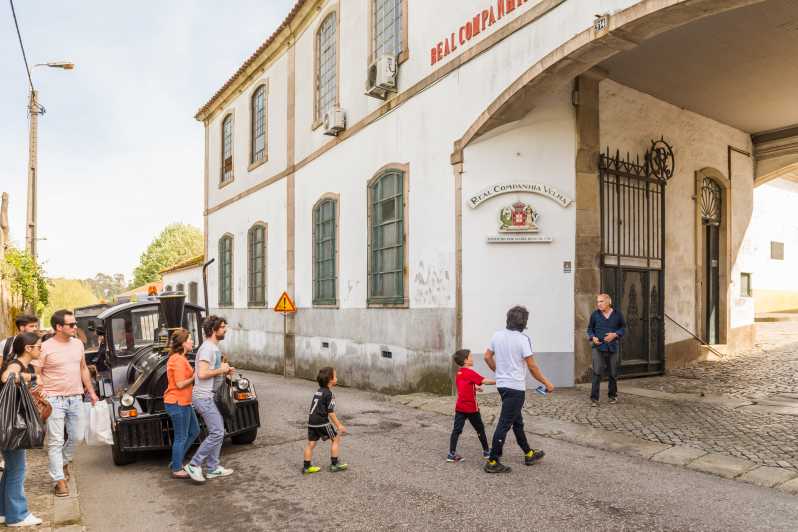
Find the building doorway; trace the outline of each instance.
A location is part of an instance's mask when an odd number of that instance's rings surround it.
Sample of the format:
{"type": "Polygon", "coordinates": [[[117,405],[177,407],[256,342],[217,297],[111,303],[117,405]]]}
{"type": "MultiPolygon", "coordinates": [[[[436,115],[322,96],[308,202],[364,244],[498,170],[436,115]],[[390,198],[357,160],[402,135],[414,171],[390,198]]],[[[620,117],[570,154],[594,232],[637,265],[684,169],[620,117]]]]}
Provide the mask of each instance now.
{"type": "Polygon", "coordinates": [[[668,144],[661,140],[653,142],[642,163],[639,159],[621,159],[619,152],[601,154],[599,160],[599,191],[601,211],[601,281],[602,291],[609,294],[626,319],[626,333],[621,343],[619,374],[625,376],[661,374],[664,370],[664,299],[663,294],[665,259],[665,185],[673,173],[673,152],[668,144]]]}

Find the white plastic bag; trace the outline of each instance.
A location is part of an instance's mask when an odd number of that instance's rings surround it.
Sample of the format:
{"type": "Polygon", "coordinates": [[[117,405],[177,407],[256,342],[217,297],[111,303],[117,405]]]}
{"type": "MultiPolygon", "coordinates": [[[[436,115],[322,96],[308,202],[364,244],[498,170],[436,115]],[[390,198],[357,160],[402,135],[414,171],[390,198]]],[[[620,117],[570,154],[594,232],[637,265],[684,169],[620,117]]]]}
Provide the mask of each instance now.
{"type": "Polygon", "coordinates": [[[113,438],[109,404],[105,401],[99,401],[92,407],[90,403],[83,403],[89,406],[88,421],[86,425],[85,440],[88,446],[113,445],[113,438]]]}

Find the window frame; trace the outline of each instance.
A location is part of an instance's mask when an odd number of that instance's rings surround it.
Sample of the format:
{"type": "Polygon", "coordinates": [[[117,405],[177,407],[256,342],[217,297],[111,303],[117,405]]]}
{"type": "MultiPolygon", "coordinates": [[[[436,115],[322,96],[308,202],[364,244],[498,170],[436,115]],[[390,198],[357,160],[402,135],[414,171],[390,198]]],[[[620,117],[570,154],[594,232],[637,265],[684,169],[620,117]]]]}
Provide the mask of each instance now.
{"type": "Polygon", "coordinates": [[[220,160],[219,189],[233,182],[235,178],[235,114],[233,110],[225,113],[221,121],[220,128],[220,160]],[[225,179],[225,124],[229,118],[230,122],[230,175],[225,179]]]}
{"type": "MultiPolygon", "coordinates": [[[[409,59],[408,32],[409,4],[409,0],[398,0],[400,6],[402,19],[400,29],[402,41],[401,49],[397,55],[397,65],[400,65],[409,59]]],[[[381,0],[369,0],[368,47],[368,64],[371,64],[376,58],[376,49],[375,45],[376,29],[376,2],[381,0]]]]}
{"type": "Polygon", "coordinates": [[[219,270],[218,283],[218,299],[217,303],[218,307],[233,307],[234,303],[234,239],[231,233],[226,233],[219,238],[218,243],[219,270]],[[223,296],[224,285],[225,265],[222,247],[222,243],[226,240],[230,240],[230,245],[229,282],[229,300],[226,300],[223,296]]]}
{"type": "Polygon", "coordinates": [[[198,297],[199,295],[198,290],[199,284],[195,281],[190,281],[188,284],[188,291],[187,298],[189,302],[194,304],[198,304],[198,297]]]}
{"type": "Polygon", "coordinates": [[[784,261],[785,243],[780,241],[774,241],[770,240],[770,260],[775,260],[784,261]]]}
{"type": "Polygon", "coordinates": [[[247,301],[248,307],[265,307],[268,301],[267,292],[267,288],[268,246],[268,224],[261,221],[257,221],[247,230],[247,301]],[[263,230],[262,244],[261,242],[263,252],[261,257],[262,265],[261,285],[262,293],[262,297],[258,299],[253,298],[252,294],[253,266],[253,237],[254,231],[259,229],[263,230]]]}
{"type": "Polygon", "coordinates": [[[251,171],[268,161],[269,156],[268,151],[269,144],[268,141],[268,128],[269,120],[268,103],[269,89],[268,80],[256,85],[252,91],[250,97],[249,109],[250,113],[250,121],[249,132],[250,136],[249,149],[249,162],[248,171],[251,171]],[[261,159],[255,159],[256,122],[255,99],[259,91],[263,91],[263,126],[263,155],[261,159]]]}
{"type": "Polygon", "coordinates": [[[750,298],[753,297],[752,274],[751,272],[740,272],[740,297],[750,298]],[[743,282],[744,279],[748,279],[746,283],[743,282]],[[743,291],[745,287],[747,290],[743,291]]]}
{"type": "Polygon", "coordinates": [[[409,183],[410,177],[409,164],[391,163],[380,168],[368,182],[366,195],[367,207],[367,262],[367,308],[409,308],[409,269],[408,265],[409,235],[408,205],[409,183]],[[375,220],[373,194],[373,190],[383,177],[394,172],[402,173],[402,221],[401,225],[403,233],[401,246],[402,254],[402,295],[389,297],[372,295],[374,273],[373,270],[374,252],[373,248],[375,220]]]}
{"type": "Polygon", "coordinates": [[[339,308],[339,290],[338,286],[339,282],[340,232],[340,195],[336,193],[324,193],[317,201],[314,205],[311,212],[312,242],[312,303],[315,308],[339,308]],[[334,230],[332,239],[333,245],[333,261],[334,273],[333,277],[334,297],[332,298],[323,299],[318,296],[318,286],[319,280],[317,276],[317,269],[318,227],[317,214],[323,205],[330,201],[334,202],[334,212],[333,216],[334,230]]]}
{"type": "Polygon", "coordinates": [[[320,21],[314,33],[314,59],[313,82],[313,122],[310,129],[314,130],[321,126],[324,120],[323,112],[321,108],[320,95],[321,62],[320,37],[323,26],[330,16],[335,16],[334,30],[335,30],[334,46],[335,50],[335,79],[333,84],[335,92],[335,97],[332,106],[333,109],[340,108],[340,5],[336,3],[323,12],[319,18],[320,21]]]}

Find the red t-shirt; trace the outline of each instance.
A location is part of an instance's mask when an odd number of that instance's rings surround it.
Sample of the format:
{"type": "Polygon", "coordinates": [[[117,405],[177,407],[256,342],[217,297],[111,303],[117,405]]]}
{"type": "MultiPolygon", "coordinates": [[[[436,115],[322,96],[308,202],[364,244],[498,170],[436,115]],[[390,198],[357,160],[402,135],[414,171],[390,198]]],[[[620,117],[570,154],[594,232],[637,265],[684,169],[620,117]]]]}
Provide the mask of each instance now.
{"type": "Polygon", "coordinates": [[[457,398],[455,408],[456,412],[469,413],[474,413],[479,410],[476,399],[476,386],[481,385],[484,379],[480,374],[467,367],[462,367],[457,371],[455,382],[457,389],[457,398]]]}

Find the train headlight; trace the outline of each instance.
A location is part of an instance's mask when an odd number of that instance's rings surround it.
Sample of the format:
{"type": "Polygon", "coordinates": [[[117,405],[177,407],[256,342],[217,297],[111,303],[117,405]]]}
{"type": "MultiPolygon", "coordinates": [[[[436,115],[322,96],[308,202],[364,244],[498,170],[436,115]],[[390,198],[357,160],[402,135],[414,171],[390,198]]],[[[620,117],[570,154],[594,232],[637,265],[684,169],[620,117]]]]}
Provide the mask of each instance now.
{"type": "Polygon", "coordinates": [[[240,377],[236,382],[236,386],[238,390],[243,391],[248,391],[250,388],[250,382],[247,378],[240,377]]]}
{"type": "Polygon", "coordinates": [[[134,398],[131,394],[126,393],[122,395],[120,402],[123,407],[128,408],[132,406],[134,402],[134,398]]]}

